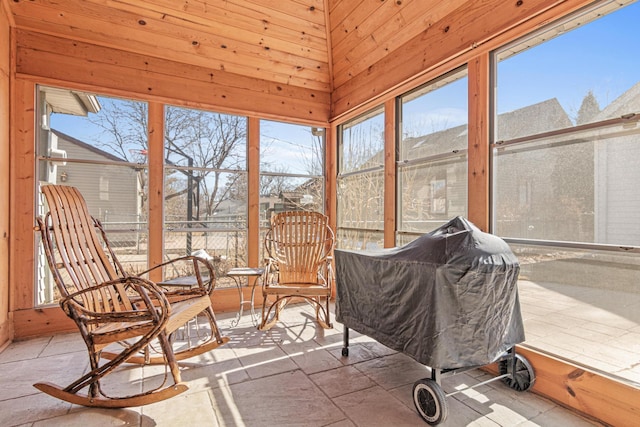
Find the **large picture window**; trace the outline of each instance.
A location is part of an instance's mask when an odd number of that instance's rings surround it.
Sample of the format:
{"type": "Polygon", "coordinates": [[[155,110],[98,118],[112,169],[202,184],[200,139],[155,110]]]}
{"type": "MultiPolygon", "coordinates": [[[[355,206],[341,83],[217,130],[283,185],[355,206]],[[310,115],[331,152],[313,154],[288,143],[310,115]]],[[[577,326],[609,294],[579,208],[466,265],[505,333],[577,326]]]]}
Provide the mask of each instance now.
{"type": "Polygon", "coordinates": [[[171,106],[166,106],[165,111],[165,145],[164,223],[165,227],[164,248],[165,255],[169,258],[205,251],[211,258],[217,277],[222,278],[229,268],[247,266],[247,170],[246,164],[247,142],[247,121],[245,117],[171,106]]]}
{"type": "Polygon", "coordinates": [[[324,212],[324,161],[325,129],[287,123],[262,120],[260,124],[260,213],[263,226],[268,226],[271,214],[283,211],[300,210],[324,212]]]}
{"type": "Polygon", "coordinates": [[[398,244],[405,244],[423,233],[431,231],[457,215],[466,216],[467,208],[467,141],[468,115],[467,76],[466,67],[448,74],[400,98],[401,110],[401,137],[399,141],[398,184],[398,244]]]}
{"type": "MultiPolygon", "coordinates": [[[[260,193],[259,197],[260,209],[260,242],[263,242],[264,235],[269,227],[272,215],[285,211],[314,211],[324,213],[325,188],[324,184],[325,146],[326,130],[322,128],[265,120],[260,120],[260,193]]],[[[265,250],[261,243],[259,250],[265,250]]]]}
{"type": "Polygon", "coordinates": [[[341,126],[339,132],[338,170],[337,187],[338,202],[337,207],[338,219],[337,246],[346,249],[371,249],[383,247],[384,217],[384,108],[378,108],[341,126]]]}
{"type": "Polygon", "coordinates": [[[640,356],[630,350],[636,346],[640,315],[630,307],[640,301],[638,274],[640,267],[640,170],[637,159],[640,155],[640,76],[636,55],[630,54],[626,41],[639,37],[640,4],[634,3],[622,8],[620,2],[604,2],[579,11],[562,22],[550,26],[495,53],[496,86],[493,155],[493,232],[505,238],[516,251],[521,263],[520,286],[528,345],[620,377],[637,381],[640,356]],[[600,349],[606,340],[609,349],[605,355],[600,349]]]}
{"type": "MultiPolygon", "coordinates": [[[[53,184],[70,185],[78,188],[85,198],[91,215],[101,221],[121,262],[127,265],[131,273],[144,270],[147,265],[148,212],[147,205],[147,163],[146,159],[147,139],[147,103],[114,98],[60,88],[40,86],[38,92],[37,172],[39,185],[53,184]]],[[[40,245],[37,260],[36,305],[53,304],[57,299],[56,290],[40,245]]],[[[45,208],[42,201],[38,201],[38,214],[44,214],[45,208]]]]}

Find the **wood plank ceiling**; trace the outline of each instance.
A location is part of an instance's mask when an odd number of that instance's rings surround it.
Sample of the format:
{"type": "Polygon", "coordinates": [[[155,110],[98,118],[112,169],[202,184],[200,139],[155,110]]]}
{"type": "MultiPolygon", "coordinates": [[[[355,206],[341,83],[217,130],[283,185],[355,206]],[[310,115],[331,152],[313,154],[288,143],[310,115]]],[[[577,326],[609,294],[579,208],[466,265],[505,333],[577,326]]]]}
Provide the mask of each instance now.
{"type": "Polygon", "coordinates": [[[17,28],[201,67],[283,85],[317,91],[328,94],[423,31],[451,11],[464,4],[465,0],[440,1],[434,0],[129,0],[13,0],[8,2],[17,28]]]}
{"type": "Polygon", "coordinates": [[[427,68],[474,47],[535,15],[561,4],[580,5],[589,0],[535,0],[506,3],[498,0],[274,0],[1,0],[10,9],[17,36],[17,73],[62,80],[71,67],[87,69],[86,64],[102,74],[89,82],[86,77],[74,76],[76,82],[86,85],[105,85],[105,75],[121,74],[123,92],[154,93],[163,99],[175,99],[180,87],[189,87],[194,102],[228,109],[325,122],[346,112],[421,73],[427,68]],[[178,76],[172,92],[168,91],[170,76],[178,76]],[[59,70],[59,64],[69,61],[68,70],[59,70]],[[130,80],[142,75],[137,87],[130,80]],[[117,73],[117,67],[122,67],[127,73],[117,73]],[[145,78],[149,80],[149,88],[143,87],[145,78]]]}

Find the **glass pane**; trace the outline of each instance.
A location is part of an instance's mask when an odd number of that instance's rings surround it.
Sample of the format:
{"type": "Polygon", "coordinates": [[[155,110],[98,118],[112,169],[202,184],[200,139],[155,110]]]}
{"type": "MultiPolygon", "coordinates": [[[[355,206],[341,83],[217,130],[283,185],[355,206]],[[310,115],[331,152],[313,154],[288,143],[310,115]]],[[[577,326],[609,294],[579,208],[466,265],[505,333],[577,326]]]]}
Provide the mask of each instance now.
{"type": "MultiPolygon", "coordinates": [[[[451,218],[458,215],[466,216],[467,207],[467,161],[466,154],[460,155],[455,153],[462,150],[465,154],[468,146],[468,87],[467,70],[464,68],[448,74],[401,98],[402,138],[399,147],[400,160],[411,162],[398,166],[398,232],[427,232],[436,228],[451,218]]],[[[402,238],[398,237],[399,241],[412,240],[413,237],[402,238]]]]}
{"type": "Polygon", "coordinates": [[[164,206],[165,226],[170,229],[191,228],[228,228],[237,226],[241,228],[246,227],[247,198],[246,189],[246,172],[229,173],[216,170],[198,169],[186,169],[166,168],[165,179],[165,202],[164,206]]]}
{"type": "MultiPolygon", "coordinates": [[[[147,263],[148,224],[146,151],[147,145],[147,103],[99,96],[95,94],[60,88],[38,86],[37,152],[40,158],[37,167],[39,185],[58,184],[76,186],[85,197],[90,214],[100,220],[108,233],[108,238],[119,260],[128,273],[133,274],[145,270],[147,263]]],[[[38,305],[55,303],[57,297],[51,274],[46,264],[43,247],[39,245],[37,254],[37,275],[36,292],[38,305]]],[[[39,199],[37,209],[42,216],[46,210],[43,200],[39,199]]]]}
{"type": "Polygon", "coordinates": [[[337,234],[336,247],[340,249],[355,250],[369,250],[382,249],[384,246],[384,237],[383,233],[379,232],[362,230],[342,229],[339,228],[337,234]]]}
{"type": "Polygon", "coordinates": [[[384,224],[384,176],[382,171],[352,175],[339,179],[337,188],[338,198],[338,228],[355,228],[373,230],[383,230],[384,224]]]}
{"type": "Polygon", "coordinates": [[[631,127],[618,125],[524,144],[515,144],[499,148],[495,154],[495,185],[494,190],[495,216],[495,233],[505,237],[635,246],[640,246],[640,199],[638,189],[640,170],[637,166],[637,159],[640,154],[640,126],[636,125],[631,127]]]}
{"type": "Polygon", "coordinates": [[[451,218],[459,215],[466,216],[467,208],[467,157],[465,155],[436,162],[423,163],[400,168],[398,175],[399,231],[408,232],[428,232],[447,222],[451,218]]]}
{"type": "Polygon", "coordinates": [[[520,261],[521,269],[518,286],[526,334],[526,344],[587,366],[637,383],[640,378],[637,368],[640,363],[640,354],[637,350],[638,341],[637,332],[640,327],[640,288],[637,281],[640,260],[636,254],[511,244],[512,249],[520,261]]]}
{"type": "Polygon", "coordinates": [[[341,126],[340,131],[339,160],[339,174],[347,174],[337,178],[337,214],[338,236],[337,247],[352,249],[365,249],[383,246],[384,210],[384,148],[385,144],[384,125],[384,108],[380,107],[341,126]]]}
{"type": "Polygon", "coordinates": [[[138,163],[146,163],[146,151],[148,147],[147,128],[147,103],[100,96],[93,94],[60,88],[40,87],[40,108],[44,114],[41,120],[40,150],[38,155],[50,157],[66,157],[70,159],[80,159],[102,161],[120,161],[138,163]]]}
{"type": "Polygon", "coordinates": [[[260,124],[260,160],[261,164],[260,187],[260,224],[264,231],[269,227],[272,215],[279,212],[300,210],[324,212],[324,159],[325,129],[263,120],[260,124]]]}
{"type": "Polygon", "coordinates": [[[606,7],[617,11],[604,16],[607,8],[597,10],[589,9],[567,22],[531,37],[500,52],[497,56],[499,62],[497,68],[497,118],[496,140],[508,140],[525,136],[604,120],[640,111],[640,89],[637,56],[630,50],[629,41],[637,39],[640,19],[640,2],[621,8],[614,2],[606,7]]]}
{"type": "MultiPolygon", "coordinates": [[[[236,228],[232,229],[230,224],[230,230],[215,230],[179,231],[180,232],[168,231],[164,233],[165,245],[164,250],[167,259],[174,259],[203,249],[212,258],[211,262],[216,276],[216,288],[234,286],[234,281],[225,279],[226,274],[231,268],[247,266],[247,234],[245,229],[236,228]]],[[[181,265],[176,263],[177,267],[170,265],[164,268],[165,280],[194,273],[181,270],[181,265]]]]}
{"type": "Polygon", "coordinates": [[[350,122],[341,127],[341,135],[339,151],[339,173],[348,173],[360,170],[384,166],[384,108],[379,108],[364,116],[350,122]]]}
{"type": "MultiPolygon", "coordinates": [[[[204,250],[212,257],[217,277],[224,276],[228,268],[246,265],[247,189],[246,157],[247,147],[247,121],[244,117],[170,106],[165,108],[165,153],[164,210],[165,238],[165,256],[171,258],[204,250]]],[[[171,275],[171,271],[166,271],[165,275],[171,275]]]]}
{"type": "MultiPolygon", "coordinates": [[[[91,215],[102,222],[111,246],[122,265],[128,273],[135,274],[146,269],[147,263],[147,244],[148,230],[146,203],[147,192],[140,185],[141,179],[146,173],[146,169],[128,166],[86,164],[69,162],[54,164],[46,160],[40,160],[37,168],[41,171],[53,168],[52,175],[57,177],[57,184],[70,185],[78,188],[84,197],[91,215]]],[[[51,304],[56,302],[58,295],[46,261],[43,246],[38,249],[37,260],[37,304],[51,304]]],[[[40,216],[47,212],[44,200],[40,200],[38,208],[40,216]]],[[[41,185],[51,183],[42,181],[41,185]]]]}
{"type": "Polygon", "coordinates": [[[401,129],[402,141],[400,145],[399,160],[405,160],[416,159],[454,151],[454,150],[467,150],[468,97],[468,85],[467,72],[466,68],[445,76],[433,83],[402,97],[401,115],[402,113],[401,129]]]}
{"type": "Polygon", "coordinates": [[[510,244],[520,262],[519,292],[528,345],[604,373],[637,382],[639,358],[633,342],[640,320],[635,308],[640,300],[637,283],[640,260],[637,249],[640,245],[640,199],[637,186],[640,176],[636,160],[640,152],[640,126],[633,119],[623,125],[607,125],[605,120],[640,111],[637,58],[630,54],[626,41],[637,38],[637,24],[640,12],[638,3],[623,8],[616,2],[601,2],[602,6],[581,11],[575,18],[536,34],[498,54],[497,77],[497,141],[521,138],[520,142],[495,146],[493,161],[493,230],[497,235],[531,240],[530,244],[510,244]],[[581,247],[575,242],[627,248],[628,252],[581,247]],[[565,128],[559,136],[525,137],[565,128]],[[536,240],[564,242],[577,248],[554,246],[536,240]]]}
{"type": "Polygon", "coordinates": [[[260,123],[260,167],[262,172],[270,172],[282,174],[314,175],[322,177],[324,166],[324,152],[325,130],[320,128],[263,120],[260,123]]]}
{"type": "Polygon", "coordinates": [[[168,106],[165,111],[165,161],[167,165],[214,169],[246,170],[247,121],[245,117],[236,116],[205,111],[168,106]]]}
{"type": "Polygon", "coordinates": [[[260,180],[261,195],[260,196],[260,215],[263,225],[267,227],[272,214],[285,211],[296,211],[300,210],[311,211],[324,212],[324,178],[312,178],[296,177],[277,175],[261,175],[260,180]]]}

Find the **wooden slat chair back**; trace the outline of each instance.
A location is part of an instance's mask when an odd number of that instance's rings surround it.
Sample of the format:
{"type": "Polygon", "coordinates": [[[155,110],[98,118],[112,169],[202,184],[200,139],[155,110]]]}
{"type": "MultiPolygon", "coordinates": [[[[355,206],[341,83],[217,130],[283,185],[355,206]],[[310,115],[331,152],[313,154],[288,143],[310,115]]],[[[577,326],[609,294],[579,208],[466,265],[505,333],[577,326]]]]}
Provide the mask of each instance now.
{"type": "Polygon", "coordinates": [[[142,274],[175,262],[192,262],[198,281],[198,287],[187,291],[169,292],[143,277],[131,276],[125,273],[99,221],[92,217],[80,192],[72,186],[46,185],[41,188],[50,212],[37,220],[47,260],[60,296],[60,304],[65,313],[74,320],[88,349],[91,370],[76,381],[64,388],[45,382],[34,384],[36,388],[62,400],[85,406],[108,407],[140,406],[168,398],[187,390],[186,384],[182,383],[177,361],[189,357],[209,351],[228,341],[218,330],[210,299],[214,281],[213,269],[205,259],[189,256],[167,262],[146,271],[142,274]],[[124,362],[133,363],[165,364],[171,372],[174,383],[129,396],[109,397],[101,390],[100,380],[124,362]],[[209,338],[194,345],[175,350],[170,335],[199,316],[206,318],[210,329],[209,338]],[[115,343],[122,344],[122,352],[116,353],[102,351],[115,343]],[[209,281],[204,283],[199,269],[207,269],[209,281]],[[153,357],[150,349],[159,347],[162,351],[153,357]],[[151,346],[152,341],[160,344],[151,346]],[[86,388],[86,395],[80,392],[86,388]]]}
{"type": "Polygon", "coordinates": [[[263,311],[260,329],[264,330],[273,326],[277,320],[280,312],[292,298],[303,298],[314,305],[316,312],[316,318],[320,325],[326,328],[331,328],[329,302],[332,291],[332,280],[331,257],[334,245],[334,234],[328,224],[328,218],[319,212],[291,211],[277,214],[272,217],[271,226],[265,237],[264,243],[267,262],[263,279],[263,311]],[[269,304],[269,298],[275,299],[269,304]]]}
{"type": "MultiPolygon", "coordinates": [[[[115,256],[106,253],[96,231],[102,227],[89,213],[81,195],[75,188],[65,187],[45,186],[42,190],[50,206],[50,227],[51,233],[44,236],[48,239],[52,236],[55,243],[57,268],[52,270],[61,295],[66,298],[73,292],[83,290],[102,283],[114,280],[124,275],[120,264],[115,256]],[[61,276],[66,271],[66,277],[61,276]]],[[[111,287],[100,288],[95,292],[87,292],[80,295],[85,308],[97,312],[104,312],[132,310],[133,308],[123,284],[118,283],[111,287]]],[[[44,249],[51,248],[49,243],[44,249]]]]}

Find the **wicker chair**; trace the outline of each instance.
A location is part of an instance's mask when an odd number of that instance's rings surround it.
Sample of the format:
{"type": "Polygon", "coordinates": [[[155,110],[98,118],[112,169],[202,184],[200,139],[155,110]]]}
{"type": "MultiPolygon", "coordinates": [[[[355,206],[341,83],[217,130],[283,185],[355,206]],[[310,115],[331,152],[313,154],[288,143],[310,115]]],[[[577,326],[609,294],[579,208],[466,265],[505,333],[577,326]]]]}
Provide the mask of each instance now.
{"type": "Polygon", "coordinates": [[[140,406],[169,398],[187,390],[186,384],[182,383],[177,361],[209,351],[227,342],[229,338],[220,336],[210,298],[215,279],[212,268],[206,260],[191,256],[183,257],[160,265],[137,276],[131,276],[125,273],[108,240],[101,223],[89,214],[85,201],[79,191],[71,186],[47,185],[42,187],[50,212],[37,220],[49,266],[58,289],[62,309],[76,324],[89,352],[90,371],[64,388],[45,382],[34,384],[36,388],[57,398],[79,405],[98,407],[119,407],[140,406]],[[124,362],[142,364],[165,364],[165,380],[154,389],[132,395],[111,397],[104,392],[100,381],[124,362]],[[177,262],[188,263],[197,280],[197,287],[170,292],[141,276],[152,270],[177,262]],[[175,332],[200,319],[207,319],[208,325],[206,337],[178,345],[173,338],[175,332]],[[173,384],[167,385],[167,368],[171,373],[173,384]],[[108,346],[115,347],[116,353],[103,351],[108,346]]]}
{"type": "Polygon", "coordinates": [[[262,318],[259,330],[268,330],[278,321],[281,310],[293,299],[302,298],[314,306],[318,323],[325,328],[331,328],[329,304],[332,293],[332,253],[334,245],[334,234],[328,224],[328,218],[319,212],[292,211],[277,214],[272,217],[270,229],[265,236],[264,247],[267,257],[262,289],[263,294],[262,318]]]}

